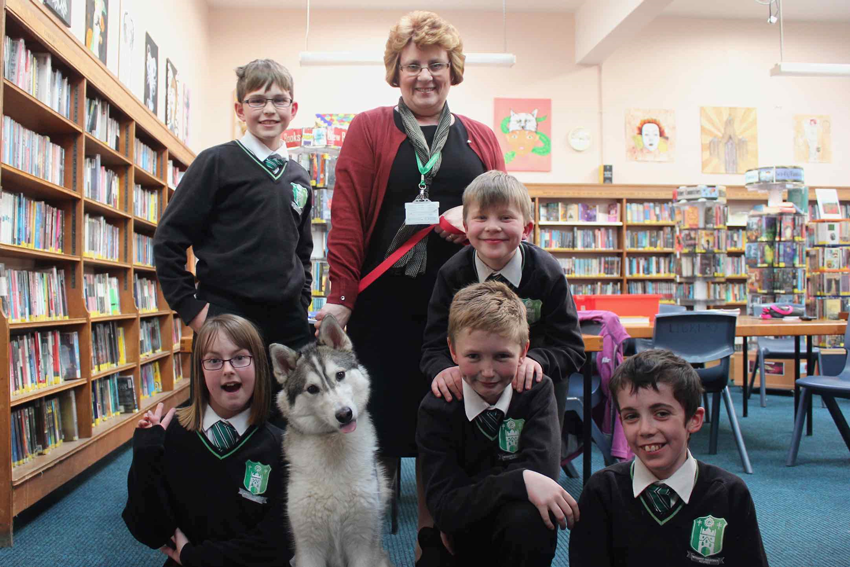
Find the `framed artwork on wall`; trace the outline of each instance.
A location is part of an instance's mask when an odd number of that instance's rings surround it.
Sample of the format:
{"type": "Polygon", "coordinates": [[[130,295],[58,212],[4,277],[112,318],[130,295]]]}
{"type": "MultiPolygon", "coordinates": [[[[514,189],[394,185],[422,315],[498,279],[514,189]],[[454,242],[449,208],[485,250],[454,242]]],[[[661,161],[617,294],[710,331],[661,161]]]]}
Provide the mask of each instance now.
{"type": "Polygon", "coordinates": [[[832,163],[831,132],[831,121],[829,116],[823,115],[795,115],[794,120],[794,160],[799,163],[832,163]]]}
{"type": "Polygon", "coordinates": [[[701,123],[701,157],[703,173],[740,174],[758,167],[758,141],[757,112],[755,108],[721,107],[700,107],[701,123]]]}
{"type": "Polygon", "coordinates": [[[43,2],[48,8],[53,13],[62,21],[65,26],[70,28],[71,26],[72,0],[43,0],[43,2]]]}
{"type": "Polygon", "coordinates": [[[144,71],[145,75],[144,88],[144,103],[156,116],[157,112],[158,57],[158,47],[147,32],[145,35],[145,60],[144,71]]]}
{"type": "Polygon", "coordinates": [[[166,58],[166,88],[165,95],[166,99],[165,112],[165,123],[167,127],[171,132],[180,137],[180,122],[179,118],[180,102],[180,89],[178,75],[176,68],[170,59],[166,58]]]}
{"type": "Polygon", "coordinates": [[[551,110],[551,99],[535,99],[495,98],[494,103],[494,129],[505,157],[507,171],[551,171],[551,133],[552,129],[551,110]]]}
{"type": "Polygon", "coordinates": [[[85,43],[86,47],[100,59],[105,65],[107,62],[108,16],[108,5],[107,0],[86,0],[86,16],[85,43]]]}
{"type": "Polygon", "coordinates": [[[674,110],[667,110],[627,109],[625,118],[626,138],[626,155],[628,161],[661,162],[674,162],[674,157],[676,130],[674,110]]]}
{"type": "Polygon", "coordinates": [[[131,0],[122,0],[121,4],[119,28],[120,37],[119,46],[119,65],[118,70],[119,80],[132,90],[132,81],[134,65],[133,66],[134,59],[136,32],[136,26],[135,19],[130,9],[131,0]]]}

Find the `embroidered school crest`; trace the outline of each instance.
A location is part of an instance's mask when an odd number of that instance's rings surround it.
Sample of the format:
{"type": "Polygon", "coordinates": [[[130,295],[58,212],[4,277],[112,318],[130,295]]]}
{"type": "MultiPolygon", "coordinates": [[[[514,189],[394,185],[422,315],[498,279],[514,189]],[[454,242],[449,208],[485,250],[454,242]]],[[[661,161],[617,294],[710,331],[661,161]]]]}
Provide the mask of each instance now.
{"type": "Polygon", "coordinates": [[[246,463],[246,470],[243,482],[245,489],[254,495],[263,494],[267,488],[271,466],[248,460],[246,463]]]}
{"type": "Polygon", "coordinates": [[[539,321],[541,317],[542,309],[542,300],[536,300],[525,298],[523,298],[522,301],[526,308],[528,325],[531,325],[539,321]]]}
{"type": "Polygon", "coordinates": [[[709,516],[701,517],[694,520],[691,534],[690,545],[692,549],[704,557],[709,557],[717,554],[721,552],[723,548],[723,540],[727,523],[726,519],[720,518],[715,518],[709,514],[709,516]]]}
{"type": "Polygon", "coordinates": [[[307,202],[309,195],[309,190],[301,185],[296,183],[291,183],[293,194],[292,207],[298,212],[299,216],[307,202]]]}
{"type": "Polygon", "coordinates": [[[510,453],[514,453],[518,452],[520,445],[520,437],[525,421],[524,419],[507,419],[502,422],[499,432],[499,447],[504,451],[510,453]]]}

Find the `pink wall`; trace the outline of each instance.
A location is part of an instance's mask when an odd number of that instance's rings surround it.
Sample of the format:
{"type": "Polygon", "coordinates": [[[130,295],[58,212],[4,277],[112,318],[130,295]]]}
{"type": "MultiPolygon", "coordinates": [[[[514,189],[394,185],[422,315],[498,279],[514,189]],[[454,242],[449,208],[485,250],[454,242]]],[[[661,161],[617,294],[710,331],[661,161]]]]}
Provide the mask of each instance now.
{"type": "MultiPolygon", "coordinates": [[[[850,164],[842,158],[850,149],[850,116],[843,102],[850,100],[850,79],[769,78],[769,69],[778,59],[778,29],[759,22],[659,19],[651,24],[639,37],[616,53],[599,69],[574,65],[574,21],[571,14],[509,14],[507,48],[518,57],[514,68],[468,67],[464,83],[453,88],[448,99],[452,110],[492,125],[493,97],[551,98],[553,111],[553,170],[548,173],[517,173],[526,182],[596,183],[599,163],[613,163],[616,183],[741,183],[741,175],[701,175],[699,151],[699,106],[756,106],[759,111],[760,162],[765,165],[793,163],[791,116],[800,112],[832,115],[834,164],[806,166],[812,184],[850,185],[850,164]],[[676,162],[665,164],[625,162],[624,112],[627,107],[670,108],[676,111],[679,136],[676,162]],[[594,138],[590,149],[581,154],[568,147],[567,133],[576,126],[586,127],[594,138]]],[[[380,105],[393,105],[400,93],[383,82],[383,66],[300,67],[297,53],[304,49],[305,11],[262,10],[263,21],[276,23],[264,29],[240,10],[209,8],[209,64],[203,107],[205,119],[195,131],[204,147],[230,140],[234,67],[258,57],[273,57],[293,71],[300,110],[293,126],[311,126],[314,113],[362,111],[380,105]]],[[[382,50],[390,26],[404,13],[399,11],[312,11],[309,50],[382,50]]],[[[850,62],[850,24],[790,24],[786,26],[786,61],[850,62]]],[[[461,32],[466,52],[502,51],[502,14],[482,12],[442,12],[461,32]]]]}

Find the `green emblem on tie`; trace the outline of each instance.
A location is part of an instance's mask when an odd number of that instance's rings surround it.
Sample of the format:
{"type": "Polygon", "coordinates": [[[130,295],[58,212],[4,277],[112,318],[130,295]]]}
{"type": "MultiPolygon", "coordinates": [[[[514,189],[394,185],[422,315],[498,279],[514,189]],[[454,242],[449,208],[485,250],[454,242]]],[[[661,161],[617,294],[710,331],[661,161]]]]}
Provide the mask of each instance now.
{"type": "Polygon", "coordinates": [[[523,298],[522,301],[526,308],[527,314],[527,321],[530,326],[540,320],[542,311],[542,300],[523,298]]]}
{"type": "Polygon", "coordinates": [[[502,422],[499,432],[499,447],[504,451],[510,453],[517,453],[520,447],[520,437],[525,421],[524,419],[507,419],[502,422]]]}
{"type": "Polygon", "coordinates": [[[300,214],[307,202],[309,195],[309,190],[301,185],[296,183],[292,183],[293,198],[292,205],[297,211],[300,214]]]}
{"type": "Polygon", "coordinates": [[[693,521],[690,543],[691,548],[704,557],[708,557],[720,553],[723,548],[723,540],[727,523],[726,519],[720,518],[716,518],[710,515],[698,518],[693,521]]]}
{"type": "Polygon", "coordinates": [[[246,490],[255,495],[263,494],[267,489],[269,476],[272,466],[248,460],[246,463],[246,469],[243,484],[246,490]]]}

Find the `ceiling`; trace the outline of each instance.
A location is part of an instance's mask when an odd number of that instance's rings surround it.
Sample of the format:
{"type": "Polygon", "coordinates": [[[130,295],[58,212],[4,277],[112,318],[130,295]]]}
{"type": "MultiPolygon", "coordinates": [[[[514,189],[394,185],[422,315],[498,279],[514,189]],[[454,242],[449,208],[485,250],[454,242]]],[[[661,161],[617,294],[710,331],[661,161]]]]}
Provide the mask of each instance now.
{"type": "MultiPolygon", "coordinates": [[[[310,0],[312,10],[335,9],[391,10],[406,10],[423,9],[435,11],[462,10],[502,11],[502,0],[412,0],[310,0]]],[[[661,15],[666,16],[719,19],[752,19],[767,20],[769,7],[759,4],[754,0],[674,0],[661,15]]],[[[786,20],[806,21],[850,22],[850,0],[782,0],[786,20]]],[[[597,0],[506,0],[508,12],[550,12],[573,13],[585,2],[593,2],[597,0]]],[[[219,7],[258,6],[285,9],[306,9],[307,0],[207,0],[209,5],[219,7]]]]}

